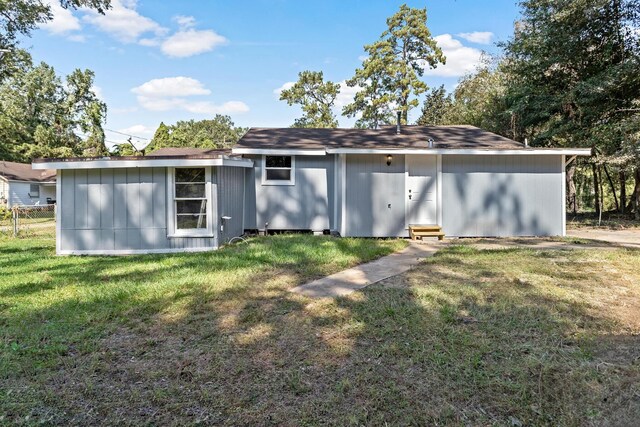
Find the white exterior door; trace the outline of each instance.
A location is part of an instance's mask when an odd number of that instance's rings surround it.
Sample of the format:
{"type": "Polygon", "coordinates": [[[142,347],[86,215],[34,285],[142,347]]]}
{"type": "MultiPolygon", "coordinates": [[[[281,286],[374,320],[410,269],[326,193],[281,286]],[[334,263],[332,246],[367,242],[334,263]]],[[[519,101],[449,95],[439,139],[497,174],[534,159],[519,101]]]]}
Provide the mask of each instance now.
{"type": "Polygon", "coordinates": [[[406,226],[413,225],[433,225],[437,224],[437,156],[433,155],[406,155],[406,181],[405,185],[406,209],[406,226]]]}

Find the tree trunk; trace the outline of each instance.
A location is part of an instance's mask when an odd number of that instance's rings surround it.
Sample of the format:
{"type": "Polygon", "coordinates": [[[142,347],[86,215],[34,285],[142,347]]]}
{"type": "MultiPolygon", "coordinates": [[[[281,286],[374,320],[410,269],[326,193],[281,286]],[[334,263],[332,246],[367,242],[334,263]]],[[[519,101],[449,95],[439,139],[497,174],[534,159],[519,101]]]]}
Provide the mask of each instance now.
{"type": "Polygon", "coordinates": [[[598,166],[594,163],[592,163],[593,184],[594,190],[594,209],[597,216],[601,215],[600,214],[600,200],[599,181],[598,166]]]}
{"type": "Polygon", "coordinates": [[[627,204],[626,187],[626,175],[624,171],[620,171],[619,173],[620,191],[620,213],[623,214],[625,213],[625,208],[627,204]]]}
{"type": "Polygon", "coordinates": [[[567,208],[572,214],[576,215],[578,210],[578,204],[576,191],[575,180],[575,174],[576,168],[575,161],[570,163],[567,170],[566,177],[567,199],[567,208]]]}
{"type": "Polygon", "coordinates": [[[634,174],[635,178],[635,183],[634,190],[632,198],[632,202],[636,220],[640,220],[640,167],[637,167],[634,174]]]}
{"type": "Polygon", "coordinates": [[[620,205],[619,205],[616,191],[615,186],[612,179],[606,166],[606,164],[603,164],[602,166],[604,170],[612,192],[614,199],[615,209],[619,211],[620,209],[620,205]]]}

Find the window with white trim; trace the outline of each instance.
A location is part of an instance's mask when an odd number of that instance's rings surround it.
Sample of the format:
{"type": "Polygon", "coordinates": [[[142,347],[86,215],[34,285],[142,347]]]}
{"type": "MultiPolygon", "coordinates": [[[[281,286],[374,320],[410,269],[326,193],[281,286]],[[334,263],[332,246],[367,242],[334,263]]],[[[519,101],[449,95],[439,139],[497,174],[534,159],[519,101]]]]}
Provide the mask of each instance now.
{"type": "Polygon", "coordinates": [[[263,168],[262,183],[266,185],[295,185],[295,156],[285,156],[263,155],[263,168]]]}
{"type": "Polygon", "coordinates": [[[39,184],[30,184],[29,196],[32,198],[38,198],[40,197],[39,184]]]}
{"type": "Polygon", "coordinates": [[[177,168],[173,169],[172,191],[173,201],[172,208],[173,230],[173,234],[179,236],[196,236],[207,235],[212,233],[210,211],[211,207],[208,182],[210,182],[209,169],[202,167],[200,168],[177,168]]]}

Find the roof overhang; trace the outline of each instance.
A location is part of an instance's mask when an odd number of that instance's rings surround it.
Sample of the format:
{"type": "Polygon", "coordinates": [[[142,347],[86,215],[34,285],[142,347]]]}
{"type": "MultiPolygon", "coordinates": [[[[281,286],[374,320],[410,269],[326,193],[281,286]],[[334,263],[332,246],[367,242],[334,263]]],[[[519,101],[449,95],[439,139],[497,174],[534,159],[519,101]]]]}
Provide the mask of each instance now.
{"type": "Polygon", "coordinates": [[[265,149],[243,148],[232,148],[232,154],[253,155],[290,155],[313,156],[322,156],[327,154],[327,150],[323,148],[319,149],[285,149],[287,148],[279,149],[265,149]]]}
{"type": "Polygon", "coordinates": [[[249,168],[253,166],[253,161],[249,159],[237,158],[159,158],[155,159],[150,157],[148,158],[126,159],[106,159],[77,160],[46,159],[32,163],[32,169],[91,169],[114,168],[134,168],[157,167],[187,167],[210,166],[225,166],[249,168]]]}
{"type": "Polygon", "coordinates": [[[335,148],[325,150],[329,154],[406,154],[404,155],[415,154],[448,155],[558,155],[587,156],[591,156],[591,150],[575,148],[567,149],[552,149],[538,148],[516,149],[440,149],[436,148],[424,149],[396,149],[392,148],[386,149],[370,149],[348,148],[335,148]]]}
{"type": "MultiPolygon", "coordinates": [[[[56,184],[56,181],[54,180],[41,181],[33,180],[10,179],[9,179],[5,180],[10,183],[13,182],[20,183],[41,184],[45,185],[52,184],[56,184]]],[[[0,178],[4,178],[2,177],[0,176],[0,178]]]]}

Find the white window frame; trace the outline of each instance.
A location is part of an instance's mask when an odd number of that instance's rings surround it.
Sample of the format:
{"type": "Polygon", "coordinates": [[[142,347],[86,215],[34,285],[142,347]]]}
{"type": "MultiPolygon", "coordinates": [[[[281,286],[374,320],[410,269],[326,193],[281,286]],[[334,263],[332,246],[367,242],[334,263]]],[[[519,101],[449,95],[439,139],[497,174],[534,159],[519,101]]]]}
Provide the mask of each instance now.
{"type": "Polygon", "coordinates": [[[167,223],[168,238],[177,237],[214,237],[213,228],[213,220],[214,216],[212,198],[211,167],[194,166],[192,167],[168,167],[167,206],[168,204],[167,223]],[[177,202],[175,196],[175,185],[176,181],[175,177],[176,169],[205,169],[205,186],[206,208],[206,228],[196,229],[177,229],[177,211],[176,206],[177,202]]]}
{"type": "Polygon", "coordinates": [[[29,186],[30,186],[28,195],[29,195],[30,198],[40,198],[40,185],[35,183],[30,183],[29,186]],[[32,188],[33,186],[37,187],[37,192],[32,192],[32,188]]]}
{"type": "Polygon", "coordinates": [[[272,154],[274,155],[268,154],[270,155],[262,155],[262,174],[261,181],[262,185],[289,186],[295,185],[295,160],[296,160],[294,155],[287,155],[277,154],[279,155],[272,154]],[[291,168],[274,168],[270,167],[269,169],[273,169],[290,170],[291,172],[289,180],[269,180],[265,177],[267,176],[266,169],[266,156],[285,157],[291,157],[291,168]]]}

